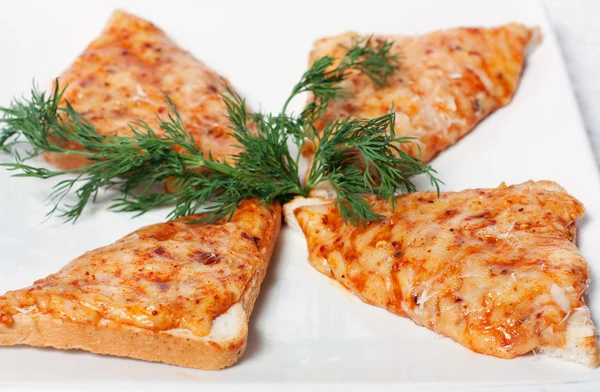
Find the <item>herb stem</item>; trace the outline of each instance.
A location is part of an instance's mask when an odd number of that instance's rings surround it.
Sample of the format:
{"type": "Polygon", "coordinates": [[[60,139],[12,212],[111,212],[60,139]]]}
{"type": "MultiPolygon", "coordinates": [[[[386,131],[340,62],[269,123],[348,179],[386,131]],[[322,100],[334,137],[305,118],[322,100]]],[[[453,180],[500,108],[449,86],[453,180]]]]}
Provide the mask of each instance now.
{"type": "Polygon", "coordinates": [[[9,149],[22,136],[34,147],[23,159],[17,153],[15,162],[1,165],[15,172],[15,176],[48,179],[78,172],[77,176],[64,178],[54,186],[50,199],[54,205],[49,214],[57,212],[68,221],[75,221],[89,202],[94,202],[101,187],[111,187],[120,191],[110,208],[115,211],[134,212],[139,215],[159,206],[171,205],[170,219],[204,211],[203,222],[231,218],[238,204],[245,198],[259,198],[263,203],[286,202],[298,195],[307,197],[310,190],[327,180],[337,193],[335,205],[345,220],[356,225],[378,218],[364,195],[373,194],[393,202],[396,191],[407,192],[416,190],[410,176],[425,173],[436,188],[439,181],[431,167],[403,152],[397,145],[413,140],[394,136],[394,113],[371,119],[339,119],[328,122],[319,133],[313,125],[326,110],[331,101],[346,94],[339,85],[351,70],[362,72],[381,87],[398,67],[397,56],[390,54],[392,42],[374,43],[368,38],[356,41],[339,62],[328,56],[316,60],[293,88],[279,114],[249,114],[243,99],[229,89],[222,97],[226,107],[231,133],[242,150],[224,160],[202,153],[185,127],[173,102],[166,96],[166,101],[171,110],[167,118],[159,118],[160,134],[143,122],[131,123],[129,135],[103,135],[68,103],[60,105],[63,92],[56,81],[54,92],[48,95],[34,87],[30,99],[17,99],[7,108],[0,108],[0,148],[9,149]],[[78,170],[50,170],[29,165],[25,161],[47,152],[86,157],[90,164],[78,170]],[[304,186],[299,173],[301,152],[306,143],[311,143],[315,149],[313,160],[304,186]],[[306,91],[313,98],[298,117],[288,114],[287,110],[293,99],[306,91]],[[158,192],[153,183],[172,181],[172,193],[158,192]],[[69,192],[75,193],[78,201],[71,205],[63,205],[63,200],[69,192]],[[295,155],[288,149],[290,140],[299,148],[295,155]],[[56,146],[56,140],[65,142],[67,147],[56,146]]]}

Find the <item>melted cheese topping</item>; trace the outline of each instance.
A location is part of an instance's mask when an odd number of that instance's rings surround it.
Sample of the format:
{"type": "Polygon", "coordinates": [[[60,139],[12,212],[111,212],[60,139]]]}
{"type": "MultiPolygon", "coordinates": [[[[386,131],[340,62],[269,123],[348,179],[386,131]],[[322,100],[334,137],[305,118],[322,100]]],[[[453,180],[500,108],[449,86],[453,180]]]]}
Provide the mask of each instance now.
{"type": "MultiPolygon", "coordinates": [[[[186,129],[194,138],[199,148],[206,153],[211,152],[213,156],[224,156],[238,151],[235,141],[229,134],[226,108],[220,96],[228,82],[190,54],[181,49],[159,29],[151,23],[121,11],[115,11],[103,32],[58,79],[62,88],[69,85],[62,99],[63,104],[67,101],[93,125],[99,133],[126,135],[132,133],[128,125],[137,120],[146,121],[159,136],[163,130],[158,126],[157,114],[166,117],[170,111],[165,103],[164,94],[168,94],[177,107],[186,129]]],[[[63,168],[75,168],[87,164],[84,158],[52,153],[45,156],[52,163],[63,168]]],[[[70,148],[79,148],[75,144],[70,148]]]]}
{"type": "MultiPolygon", "coordinates": [[[[392,36],[375,36],[375,40],[390,40],[394,42],[391,53],[401,56],[400,69],[390,78],[388,87],[378,89],[365,75],[353,71],[340,85],[349,94],[332,102],[321,121],[316,124],[320,130],[327,121],[350,116],[359,118],[373,118],[388,114],[393,106],[396,113],[396,132],[398,136],[412,136],[418,139],[416,143],[400,144],[400,148],[413,156],[429,161],[473,129],[476,124],[496,109],[509,103],[517,87],[524,65],[525,52],[529,43],[539,39],[539,31],[515,24],[490,29],[476,28],[460,28],[414,37],[392,36]]],[[[350,32],[336,37],[319,39],[315,44],[310,57],[311,63],[326,55],[339,59],[359,36],[350,32]]],[[[313,155],[308,147],[304,154],[313,155]]]]}
{"type": "Polygon", "coordinates": [[[436,193],[415,193],[397,197],[396,208],[392,213],[389,203],[374,199],[375,210],[385,218],[362,229],[345,225],[332,204],[301,207],[294,212],[307,238],[311,264],[321,272],[337,280],[366,302],[410,318],[417,323],[449,337],[477,352],[508,358],[526,353],[540,346],[565,347],[567,320],[574,310],[585,306],[582,295],[588,283],[588,266],[573,242],[575,235],[575,220],[584,214],[582,205],[559,186],[550,182],[530,182],[515,186],[442,194],[438,200],[436,193]]]}
{"type": "Polygon", "coordinates": [[[266,207],[255,201],[243,201],[230,222],[206,225],[185,223],[199,217],[194,216],[142,228],[111,245],[88,252],[74,260],[58,272],[36,282],[30,288],[9,292],[0,299],[0,316],[6,325],[11,322],[10,315],[23,311],[50,314],[63,319],[81,323],[99,323],[108,321],[158,331],[163,331],[181,328],[191,331],[195,336],[205,336],[210,332],[213,320],[239,301],[248,284],[259,268],[264,268],[266,253],[275,239],[276,220],[280,218],[279,207],[266,207]]]}

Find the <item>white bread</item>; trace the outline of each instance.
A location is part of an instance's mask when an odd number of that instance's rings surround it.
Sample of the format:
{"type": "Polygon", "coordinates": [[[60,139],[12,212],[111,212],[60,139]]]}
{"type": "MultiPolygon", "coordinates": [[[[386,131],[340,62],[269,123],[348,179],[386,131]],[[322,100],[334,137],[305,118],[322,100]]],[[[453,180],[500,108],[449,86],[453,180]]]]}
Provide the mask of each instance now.
{"type": "Polygon", "coordinates": [[[95,353],[140,359],[148,361],[162,362],[175,365],[210,370],[217,370],[231,365],[237,362],[245,350],[248,331],[248,317],[240,303],[233,305],[226,313],[215,319],[210,335],[198,339],[186,329],[175,329],[164,332],[155,332],[140,328],[118,325],[108,322],[97,325],[81,324],[34,312],[14,315],[14,328],[0,327],[0,345],[24,345],[42,347],[52,347],[60,349],[81,349],[95,353]]]}
{"type": "Polygon", "coordinates": [[[589,309],[585,305],[572,311],[567,320],[566,342],[563,348],[549,347],[538,347],[535,351],[545,355],[582,364],[591,367],[597,367],[600,362],[596,340],[596,330],[592,321],[589,309]]]}
{"type": "Polygon", "coordinates": [[[294,213],[295,210],[301,207],[319,205],[328,204],[333,201],[324,197],[317,196],[313,196],[311,192],[311,197],[306,198],[301,196],[297,196],[282,207],[283,213],[284,218],[286,223],[293,231],[303,232],[294,213]]]}
{"type": "MultiPolygon", "coordinates": [[[[249,280],[237,302],[232,304],[226,311],[214,319],[209,333],[205,336],[199,336],[186,327],[181,327],[158,331],[125,324],[104,317],[98,323],[82,323],[50,313],[43,313],[34,305],[23,308],[17,306],[10,325],[0,324],[0,345],[24,345],[65,349],[81,349],[95,353],[112,355],[166,363],[181,366],[211,370],[217,370],[231,365],[237,362],[244,352],[248,335],[248,320],[260,290],[260,285],[265,277],[269,262],[280,227],[281,218],[279,205],[259,206],[253,201],[244,203],[244,208],[256,208],[260,210],[258,215],[239,213],[233,219],[246,220],[239,225],[264,224],[261,230],[262,234],[258,247],[262,256],[262,262],[249,280]]],[[[104,251],[110,247],[105,247],[82,256],[82,261],[87,255],[104,251]]],[[[7,315],[2,312],[3,297],[0,297],[0,317],[7,315]]],[[[167,252],[172,250],[165,245],[167,252]]]]}
{"type": "MultiPolygon", "coordinates": [[[[563,320],[567,325],[566,331],[559,336],[565,336],[564,345],[542,345],[535,347],[534,352],[545,355],[579,363],[591,367],[597,367],[600,363],[600,357],[597,345],[596,332],[589,310],[583,303],[583,298],[581,299],[582,306],[570,309],[563,320]]],[[[293,228],[302,229],[297,217],[297,213],[303,208],[313,209],[317,206],[324,206],[333,203],[331,194],[320,192],[313,194],[317,197],[304,198],[298,197],[283,206],[284,216],[288,225],[293,228]]],[[[542,186],[549,191],[561,193],[567,192],[561,187],[551,182],[540,182],[536,185],[542,186]]],[[[570,308],[569,303],[563,304],[567,299],[556,298],[553,292],[554,300],[562,307],[570,308]]],[[[574,244],[576,236],[576,226],[571,224],[569,233],[574,244]]],[[[317,240],[314,236],[311,240],[314,247],[318,247],[317,240]]],[[[319,270],[317,261],[312,261],[313,266],[319,270]]],[[[549,329],[546,333],[553,335],[553,331],[549,329]]],[[[537,183],[527,183],[520,186],[533,184],[534,187],[537,183]]],[[[508,275],[506,279],[514,279],[508,275]]]]}

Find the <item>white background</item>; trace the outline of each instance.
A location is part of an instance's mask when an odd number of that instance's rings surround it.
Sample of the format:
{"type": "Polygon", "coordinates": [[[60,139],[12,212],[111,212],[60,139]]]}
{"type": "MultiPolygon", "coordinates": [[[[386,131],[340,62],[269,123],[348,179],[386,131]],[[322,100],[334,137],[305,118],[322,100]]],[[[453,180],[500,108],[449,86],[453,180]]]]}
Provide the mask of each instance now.
{"type": "MultiPolygon", "coordinates": [[[[232,81],[254,106],[276,111],[304,70],[313,39],[351,29],[364,32],[409,34],[462,25],[495,25],[511,21],[541,25],[546,42],[533,53],[514,102],[482,123],[474,132],[433,162],[449,190],[497,186],[500,182],[515,183],[531,179],[555,179],[587,206],[587,213],[580,225],[579,246],[591,265],[592,279],[600,278],[600,180],[560,53],[541,4],[534,1],[382,1],[231,1],[191,2],[176,1],[86,2],[56,1],[48,2],[5,2],[0,13],[0,104],[6,105],[12,96],[28,91],[33,77],[44,84],[60,73],[101,29],[111,10],[120,6],[156,22],[180,44],[232,81]]],[[[162,389],[167,387],[203,389],[250,387],[269,382],[274,388],[300,382],[299,390],[345,384],[364,391],[366,381],[382,388],[482,388],[491,389],[511,385],[533,390],[575,390],[599,390],[600,371],[557,360],[528,356],[509,361],[478,355],[405,319],[366,305],[309,266],[303,237],[284,229],[250,324],[250,337],[246,354],[238,366],[219,372],[206,372],[84,353],[28,348],[0,348],[0,388],[29,389],[97,388],[162,389]]],[[[89,209],[76,225],[65,225],[53,219],[41,225],[48,207],[43,203],[52,183],[39,180],[12,179],[0,169],[0,291],[22,287],[54,271],[83,252],[111,242],[142,225],[162,221],[165,211],[157,211],[139,218],[104,211],[106,203],[89,209]]],[[[590,289],[591,311],[600,317],[600,285],[594,283],[590,289]]],[[[300,110],[302,102],[297,101],[294,108],[300,110]]]]}
{"type": "Polygon", "coordinates": [[[600,162],[600,105],[600,18],[600,1],[594,0],[544,0],[552,26],[556,32],[560,46],[567,64],[568,69],[585,122],[595,148],[597,161],[600,162]]]}

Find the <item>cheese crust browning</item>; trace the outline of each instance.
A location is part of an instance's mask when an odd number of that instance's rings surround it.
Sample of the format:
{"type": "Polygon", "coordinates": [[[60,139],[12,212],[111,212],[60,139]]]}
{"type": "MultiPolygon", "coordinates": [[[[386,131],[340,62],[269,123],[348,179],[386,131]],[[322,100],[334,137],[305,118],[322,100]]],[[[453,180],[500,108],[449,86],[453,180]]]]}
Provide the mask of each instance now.
{"type": "Polygon", "coordinates": [[[410,318],[416,323],[449,337],[474,351],[503,358],[512,358],[539,348],[545,350],[575,348],[585,353],[577,360],[595,367],[599,360],[595,331],[582,295],[589,281],[588,266],[575,245],[576,221],[584,212],[583,206],[555,183],[542,181],[512,186],[441,194],[438,200],[436,193],[422,192],[397,197],[395,211],[391,211],[390,203],[373,199],[375,211],[384,216],[382,220],[357,228],[345,224],[331,203],[297,208],[294,213],[306,236],[311,264],[322,273],[336,280],[366,302],[410,318]]]}
{"type": "MultiPolygon", "coordinates": [[[[539,29],[530,29],[520,24],[510,24],[495,28],[458,28],[414,37],[377,35],[372,38],[377,42],[389,40],[394,42],[390,53],[400,56],[400,68],[389,78],[387,87],[378,88],[362,72],[350,71],[346,79],[339,84],[349,94],[332,102],[321,120],[316,125],[319,130],[329,121],[350,116],[357,118],[374,118],[387,114],[393,109],[396,115],[395,131],[398,136],[409,136],[417,138],[414,143],[401,144],[400,148],[414,157],[429,161],[467,134],[482,120],[495,110],[509,103],[517,88],[524,66],[527,47],[540,41],[539,29]]],[[[310,64],[326,55],[340,59],[354,41],[363,38],[352,31],[341,35],[317,40],[310,55],[310,64]]],[[[304,154],[309,156],[313,153],[307,147],[304,154]]]]}
{"type": "MultiPolygon", "coordinates": [[[[210,153],[215,157],[226,156],[239,150],[234,139],[229,134],[226,107],[221,98],[229,82],[176,45],[164,32],[149,22],[122,11],[116,11],[111,17],[105,29],[58,79],[61,87],[67,87],[60,104],[68,102],[101,134],[130,135],[130,124],[139,120],[146,122],[159,136],[163,131],[158,125],[157,114],[165,118],[171,112],[165,101],[165,93],[169,96],[178,109],[187,132],[191,134],[199,148],[206,153],[210,153]]],[[[87,161],[82,157],[48,152],[45,156],[50,163],[64,169],[72,169],[86,165],[87,161]]],[[[54,143],[65,146],[64,141],[53,139],[54,143]]],[[[80,149],[78,145],[68,144],[69,148],[80,149]]]]}
{"type": "MultiPolygon", "coordinates": [[[[134,331],[136,335],[145,334],[147,343],[175,336],[184,336],[187,346],[192,341],[213,339],[215,320],[232,310],[235,304],[241,304],[244,312],[244,329],[264,277],[279,229],[281,217],[279,204],[265,206],[254,200],[244,200],[237,209],[231,221],[212,224],[186,224],[201,216],[192,216],[141,228],[110,245],[88,252],[71,262],[58,272],[36,282],[28,288],[11,291],[0,297],[0,344],[18,344],[47,345],[62,348],[81,348],[118,355],[123,353],[90,349],[88,342],[73,345],[68,336],[57,342],[42,339],[34,333],[24,338],[14,338],[23,326],[42,320],[62,323],[58,331],[67,329],[92,331],[99,330],[112,335],[134,331]]],[[[233,346],[238,358],[243,351],[247,332],[246,328],[233,346]]],[[[187,366],[195,360],[183,358],[174,363],[187,366]]],[[[144,350],[151,351],[142,341],[136,343],[144,350]]],[[[160,357],[151,360],[171,362],[160,357]]]]}

